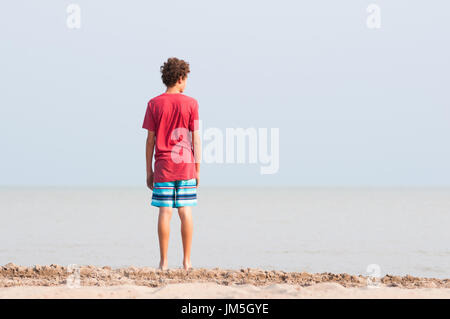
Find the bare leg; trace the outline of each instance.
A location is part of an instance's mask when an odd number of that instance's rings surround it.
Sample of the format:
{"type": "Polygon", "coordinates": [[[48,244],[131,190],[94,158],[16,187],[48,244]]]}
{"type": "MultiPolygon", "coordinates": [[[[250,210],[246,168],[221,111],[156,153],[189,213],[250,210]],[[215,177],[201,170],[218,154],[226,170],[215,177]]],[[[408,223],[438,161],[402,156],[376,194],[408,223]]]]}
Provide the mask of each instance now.
{"type": "Polygon", "coordinates": [[[163,270],[167,269],[168,265],[168,249],[170,230],[170,222],[172,214],[172,207],[160,207],[159,210],[158,227],[158,231],[160,250],[160,261],[159,268],[163,270]]]}
{"type": "Polygon", "coordinates": [[[185,270],[190,270],[188,269],[192,267],[190,258],[191,252],[191,248],[193,228],[192,213],[192,208],[189,206],[185,206],[180,208],[179,206],[178,211],[181,222],[181,231],[184,257],[183,258],[183,266],[185,270]]]}

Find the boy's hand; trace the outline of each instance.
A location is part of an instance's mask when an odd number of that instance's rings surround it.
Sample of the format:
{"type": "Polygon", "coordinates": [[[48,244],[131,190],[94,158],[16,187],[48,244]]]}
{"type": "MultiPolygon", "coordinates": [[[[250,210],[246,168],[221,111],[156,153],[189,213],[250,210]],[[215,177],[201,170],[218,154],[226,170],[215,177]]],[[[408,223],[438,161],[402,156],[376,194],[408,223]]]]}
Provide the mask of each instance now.
{"type": "Polygon", "coordinates": [[[200,179],[200,175],[198,172],[196,175],[196,186],[198,189],[200,179]]]}
{"type": "Polygon", "coordinates": [[[153,183],[154,175],[152,171],[147,177],[147,183],[148,189],[149,187],[152,191],[153,189],[153,183]]]}

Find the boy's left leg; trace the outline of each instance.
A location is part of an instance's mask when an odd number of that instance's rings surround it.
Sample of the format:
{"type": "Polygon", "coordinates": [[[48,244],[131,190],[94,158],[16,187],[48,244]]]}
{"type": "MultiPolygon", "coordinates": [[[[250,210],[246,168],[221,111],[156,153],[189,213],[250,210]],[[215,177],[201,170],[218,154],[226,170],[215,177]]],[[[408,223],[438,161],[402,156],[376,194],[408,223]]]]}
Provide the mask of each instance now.
{"type": "Polygon", "coordinates": [[[175,182],[158,182],[154,184],[151,205],[159,208],[158,229],[158,233],[160,249],[160,263],[159,268],[163,270],[168,269],[168,249],[170,230],[170,222],[172,214],[172,207],[174,207],[175,201],[175,182]]]}
{"type": "Polygon", "coordinates": [[[158,233],[160,249],[160,261],[159,268],[163,270],[168,269],[168,249],[170,230],[170,222],[172,214],[172,207],[159,207],[158,229],[158,233]]]}

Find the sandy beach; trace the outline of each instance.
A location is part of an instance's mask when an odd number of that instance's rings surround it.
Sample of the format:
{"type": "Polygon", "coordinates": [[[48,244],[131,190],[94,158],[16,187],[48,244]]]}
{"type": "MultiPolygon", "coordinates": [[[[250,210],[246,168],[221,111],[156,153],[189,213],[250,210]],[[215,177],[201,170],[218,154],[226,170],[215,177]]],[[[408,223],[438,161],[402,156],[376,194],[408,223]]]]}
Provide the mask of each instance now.
{"type": "Polygon", "coordinates": [[[273,284],[265,286],[241,285],[224,286],[216,283],[197,283],[169,284],[160,288],[155,288],[133,285],[107,286],[103,287],[93,286],[84,286],[80,288],[68,288],[64,286],[45,287],[39,286],[28,286],[4,288],[0,288],[0,298],[78,298],[96,299],[101,298],[167,298],[171,299],[176,298],[191,299],[204,298],[208,299],[227,298],[239,298],[248,299],[259,298],[276,299],[309,298],[319,299],[330,298],[349,298],[353,299],[368,298],[422,298],[441,298],[450,299],[450,288],[424,288],[410,289],[389,287],[377,288],[346,288],[336,283],[320,283],[307,287],[285,284],[273,284]]]}
{"type": "Polygon", "coordinates": [[[423,278],[410,276],[394,276],[386,275],[373,284],[364,276],[358,275],[323,273],[312,274],[303,272],[289,272],[248,268],[236,270],[215,268],[211,269],[200,268],[187,271],[180,269],[161,270],[148,267],[131,267],[114,269],[110,267],[80,266],[73,271],[65,266],[56,265],[27,267],[15,265],[10,263],[0,268],[0,298],[450,298],[450,279],[423,278]]]}

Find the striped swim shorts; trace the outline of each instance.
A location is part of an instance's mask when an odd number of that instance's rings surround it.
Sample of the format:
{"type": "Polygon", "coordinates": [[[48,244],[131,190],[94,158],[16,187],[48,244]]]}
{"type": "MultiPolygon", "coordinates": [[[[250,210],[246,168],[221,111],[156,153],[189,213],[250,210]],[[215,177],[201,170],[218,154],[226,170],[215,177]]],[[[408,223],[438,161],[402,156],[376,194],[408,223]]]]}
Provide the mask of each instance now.
{"type": "Polygon", "coordinates": [[[158,207],[172,207],[195,206],[197,205],[197,197],[196,178],[186,180],[180,180],[168,182],[164,182],[154,183],[151,205],[158,207]]]}

